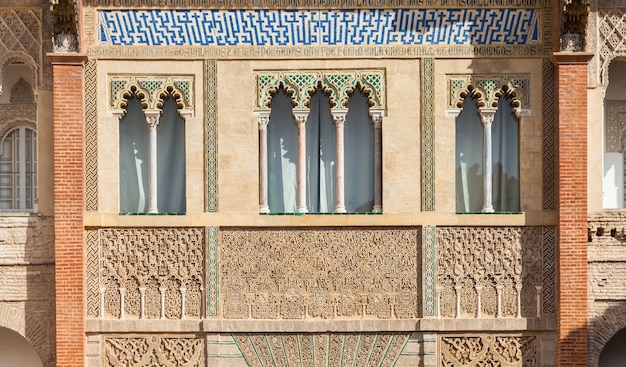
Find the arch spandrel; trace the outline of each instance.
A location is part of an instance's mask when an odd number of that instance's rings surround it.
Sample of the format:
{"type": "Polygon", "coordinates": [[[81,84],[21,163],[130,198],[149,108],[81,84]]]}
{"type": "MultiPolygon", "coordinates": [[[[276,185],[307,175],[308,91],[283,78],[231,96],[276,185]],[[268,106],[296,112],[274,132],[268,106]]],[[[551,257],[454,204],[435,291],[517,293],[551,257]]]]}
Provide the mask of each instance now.
{"type": "Polygon", "coordinates": [[[449,97],[447,110],[460,110],[464,99],[470,95],[477,99],[477,102],[480,109],[484,108],[491,109],[497,108],[499,98],[505,95],[513,98],[513,107],[517,110],[530,108],[529,89],[530,87],[529,76],[525,75],[448,75],[447,79],[448,93],[449,97]]]}
{"type": "Polygon", "coordinates": [[[132,92],[136,93],[142,104],[142,108],[148,110],[157,110],[163,107],[163,99],[170,95],[175,98],[178,108],[186,112],[190,112],[194,110],[193,99],[194,101],[194,81],[193,76],[110,76],[108,83],[111,92],[110,97],[110,108],[115,111],[120,111],[126,107],[127,101],[132,92]]]}
{"type": "Polygon", "coordinates": [[[291,95],[294,110],[307,111],[311,96],[319,86],[329,98],[333,109],[345,109],[350,96],[358,89],[365,93],[368,97],[368,103],[371,108],[378,110],[386,110],[385,74],[384,70],[374,69],[370,70],[322,70],[264,71],[255,71],[256,92],[255,111],[260,112],[269,111],[272,98],[281,86],[284,88],[285,92],[291,95]]]}

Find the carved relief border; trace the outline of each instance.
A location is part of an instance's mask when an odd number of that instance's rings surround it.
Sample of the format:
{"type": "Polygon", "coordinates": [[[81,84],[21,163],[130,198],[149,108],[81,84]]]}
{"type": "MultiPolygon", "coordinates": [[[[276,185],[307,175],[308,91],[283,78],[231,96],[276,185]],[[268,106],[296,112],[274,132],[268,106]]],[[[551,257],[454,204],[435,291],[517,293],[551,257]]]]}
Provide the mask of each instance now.
{"type": "Polygon", "coordinates": [[[495,365],[505,367],[538,367],[540,363],[538,340],[536,335],[514,335],[483,334],[479,335],[465,335],[461,336],[443,335],[439,337],[438,343],[440,366],[470,367],[477,367],[487,365],[495,365]]]}
{"type": "Polygon", "coordinates": [[[543,261],[542,288],[543,312],[544,315],[554,315],[556,311],[556,253],[557,231],[555,227],[543,227],[543,242],[542,257],[543,261]]]}
{"type": "Polygon", "coordinates": [[[207,249],[207,305],[206,317],[214,317],[218,316],[219,298],[219,252],[218,231],[218,227],[209,227],[206,229],[207,249]]]}
{"type": "Polygon", "coordinates": [[[166,366],[197,367],[205,365],[204,339],[196,337],[163,337],[155,335],[137,337],[106,337],[103,344],[104,354],[103,366],[114,367],[130,366],[128,361],[132,361],[132,366],[166,366]]]}
{"type": "Polygon", "coordinates": [[[543,89],[542,87],[543,106],[542,110],[543,116],[542,148],[543,156],[542,169],[543,185],[543,209],[552,210],[556,209],[556,179],[555,175],[556,169],[555,165],[556,155],[556,136],[555,97],[556,93],[555,88],[555,65],[548,59],[543,59],[542,78],[543,89]]]}
{"type": "Polygon", "coordinates": [[[435,211],[435,180],[434,133],[435,126],[434,117],[434,62],[432,58],[424,58],[422,61],[422,70],[423,86],[422,93],[423,99],[422,136],[423,172],[422,170],[423,189],[422,191],[423,211],[435,211]]]}
{"type": "Polygon", "coordinates": [[[97,109],[97,61],[92,59],[86,63],[84,73],[84,90],[85,112],[85,176],[85,203],[87,211],[98,211],[98,132],[97,109]]]}
{"type": "Polygon", "coordinates": [[[437,280],[436,259],[436,226],[426,225],[422,227],[422,237],[423,255],[422,259],[423,277],[422,283],[423,295],[423,314],[425,317],[430,316],[436,316],[435,307],[436,293],[435,289],[437,280]]]}
{"type": "Polygon", "coordinates": [[[205,61],[206,99],[206,145],[207,149],[206,160],[207,173],[206,192],[206,210],[209,212],[218,212],[218,159],[217,155],[218,149],[217,118],[217,65],[216,60],[210,59],[205,61]]]}
{"type": "Polygon", "coordinates": [[[86,267],[86,289],[87,317],[91,317],[94,318],[99,316],[101,311],[100,306],[100,298],[99,294],[101,285],[100,278],[100,266],[101,262],[100,255],[100,246],[99,231],[96,229],[85,229],[86,253],[86,258],[87,262],[86,267]]]}
{"type": "Polygon", "coordinates": [[[319,84],[329,95],[330,102],[333,109],[347,109],[348,99],[358,86],[368,95],[370,110],[386,110],[385,70],[371,70],[320,70],[274,71],[255,71],[254,75],[256,82],[256,93],[255,110],[269,112],[272,98],[281,85],[291,96],[294,110],[308,110],[308,105],[312,94],[319,84]]]}
{"type": "Polygon", "coordinates": [[[264,366],[378,366],[389,367],[394,366],[401,352],[409,337],[409,333],[365,333],[361,334],[349,333],[280,334],[232,334],[249,367],[264,366]]]}

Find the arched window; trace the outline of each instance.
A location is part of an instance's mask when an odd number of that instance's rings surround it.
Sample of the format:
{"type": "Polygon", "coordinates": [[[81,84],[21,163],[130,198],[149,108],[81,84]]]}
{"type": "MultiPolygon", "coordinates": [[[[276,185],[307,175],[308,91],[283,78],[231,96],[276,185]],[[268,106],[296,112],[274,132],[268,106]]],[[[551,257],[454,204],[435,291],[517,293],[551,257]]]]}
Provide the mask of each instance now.
{"type": "Polygon", "coordinates": [[[471,94],[463,100],[461,112],[456,121],[456,211],[464,213],[483,212],[520,212],[519,151],[519,122],[513,111],[513,99],[505,94],[499,98],[497,110],[489,109],[480,109],[474,96],[471,94]]]}
{"type": "Polygon", "coordinates": [[[37,187],[37,153],[36,132],[31,128],[24,126],[20,126],[7,131],[0,139],[0,211],[7,212],[34,212],[36,209],[37,187]]]}
{"type": "Polygon", "coordinates": [[[185,137],[185,125],[184,120],[179,114],[176,102],[172,95],[167,95],[163,102],[163,107],[161,111],[155,111],[147,118],[147,112],[143,111],[141,103],[136,93],[132,93],[127,100],[125,115],[120,119],[119,131],[120,201],[120,213],[182,213],[186,212],[185,137]],[[152,181],[151,174],[157,174],[152,181]],[[151,149],[151,144],[155,145],[155,150],[151,149]]]}

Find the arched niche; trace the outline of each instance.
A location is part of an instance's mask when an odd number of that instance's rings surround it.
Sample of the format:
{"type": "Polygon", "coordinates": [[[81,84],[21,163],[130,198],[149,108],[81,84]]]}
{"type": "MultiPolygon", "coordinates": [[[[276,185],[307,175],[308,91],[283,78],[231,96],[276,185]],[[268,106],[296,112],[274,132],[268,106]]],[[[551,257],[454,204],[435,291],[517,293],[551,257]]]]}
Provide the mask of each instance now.
{"type": "Polygon", "coordinates": [[[0,357],[0,367],[11,367],[15,366],[34,367],[43,367],[43,364],[34,347],[23,336],[16,332],[7,328],[0,327],[0,357]]]}
{"type": "Polygon", "coordinates": [[[623,345],[626,345],[626,329],[621,329],[612,337],[608,341],[604,346],[600,354],[598,367],[621,367],[626,365],[626,350],[623,345]]]}

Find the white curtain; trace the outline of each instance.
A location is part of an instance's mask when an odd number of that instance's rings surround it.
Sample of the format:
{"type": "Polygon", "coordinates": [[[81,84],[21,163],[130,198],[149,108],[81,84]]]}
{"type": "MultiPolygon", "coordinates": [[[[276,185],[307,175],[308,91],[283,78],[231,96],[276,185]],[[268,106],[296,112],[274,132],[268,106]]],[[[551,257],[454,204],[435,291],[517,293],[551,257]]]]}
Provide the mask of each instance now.
{"type": "Polygon", "coordinates": [[[125,115],[121,118],[119,126],[119,140],[120,212],[125,213],[143,213],[147,211],[148,199],[148,173],[149,157],[148,142],[149,134],[142,108],[140,101],[135,97],[129,99],[125,115]]]}
{"type": "Polygon", "coordinates": [[[335,136],[336,128],[330,110],[330,103],[328,98],[318,89],[311,99],[309,107],[310,113],[306,124],[307,148],[306,156],[307,172],[307,208],[310,213],[329,213],[333,211],[335,206],[335,179],[336,149],[335,136]]]}
{"type": "Polygon", "coordinates": [[[344,135],[345,197],[345,205],[347,213],[362,212],[373,212],[374,186],[374,134],[373,125],[369,114],[368,97],[359,92],[355,92],[351,97],[348,103],[349,110],[346,119],[344,135]]]}
{"type": "Polygon", "coordinates": [[[492,127],[493,187],[493,203],[494,211],[499,212],[520,212],[520,206],[519,159],[519,123],[515,115],[511,106],[511,98],[501,98],[498,104],[498,109],[496,113],[492,127]]]}
{"type": "Polygon", "coordinates": [[[297,145],[298,133],[292,111],[291,99],[282,89],[272,98],[270,119],[267,127],[268,139],[268,205],[272,213],[296,213],[297,205],[297,145]]]}
{"type": "Polygon", "coordinates": [[[463,103],[461,112],[456,120],[456,132],[455,136],[456,146],[456,212],[481,212],[484,198],[483,187],[483,128],[475,99],[470,98],[466,98],[463,103]]]}
{"type": "Polygon", "coordinates": [[[158,179],[157,184],[158,189],[157,206],[160,213],[186,213],[186,170],[185,147],[185,120],[179,115],[176,101],[170,97],[164,100],[163,111],[157,127],[157,175],[158,179]]]}

